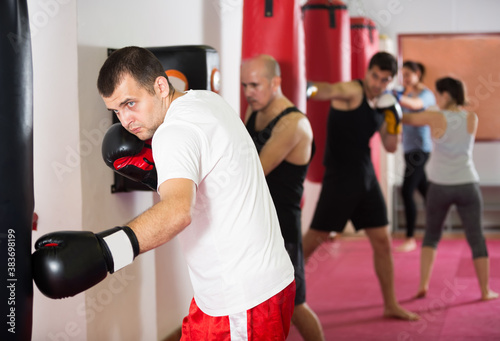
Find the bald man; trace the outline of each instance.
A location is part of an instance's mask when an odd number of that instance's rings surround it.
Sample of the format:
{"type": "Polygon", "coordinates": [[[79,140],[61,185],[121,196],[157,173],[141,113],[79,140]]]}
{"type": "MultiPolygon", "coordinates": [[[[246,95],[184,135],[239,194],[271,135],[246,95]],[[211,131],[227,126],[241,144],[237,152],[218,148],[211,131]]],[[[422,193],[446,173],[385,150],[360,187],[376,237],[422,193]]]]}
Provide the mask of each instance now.
{"type": "Polygon", "coordinates": [[[292,322],[305,340],[324,340],[322,328],[318,318],[306,303],[305,290],[304,259],[302,249],[301,224],[301,208],[300,204],[303,192],[303,185],[309,164],[314,152],[313,134],[309,121],[305,115],[298,110],[290,100],[283,95],[281,88],[281,75],[279,65],[274,58],[268,55],[260,55],[242,62],[241,70],[241,82],[246,99],[249,105],[245,116],[245,124],[257,148],[264,172],[277,212],[282,234],[285,241],[285,245],[295,269],[296,290],[295,305],[292,322]]]}

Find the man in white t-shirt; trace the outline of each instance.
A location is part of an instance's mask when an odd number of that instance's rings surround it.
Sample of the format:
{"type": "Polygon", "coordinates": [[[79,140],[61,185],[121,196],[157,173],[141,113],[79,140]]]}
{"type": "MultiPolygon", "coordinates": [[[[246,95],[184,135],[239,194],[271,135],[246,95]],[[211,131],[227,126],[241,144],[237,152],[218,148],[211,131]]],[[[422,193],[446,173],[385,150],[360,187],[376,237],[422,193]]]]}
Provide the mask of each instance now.
{"type": "Polygon", "coordinates": [[[171,86],[160,62],[147,49],[128,47],[116,51],[107,59],[100,72],[98,83],[99,91],[108,109],[116,113],[123,127],[142,140],[152,139],[152,148],[158,176],[158,191],[161,201],[128,224],[137,237],[141,253],[155,248],[178,235],[186,257],[194,291],[194,297],[189,312],[183,323],[183,340],[197,340],[214,338],[213,332],[222,337],[230,335],[232,340],[246,340],[248,335],[260,333],[268,338],[281,337],[286,338],[293,309],[295,289],[293,267],[284,246],[275,210],[254,145],[238,115],[219,95],[209,91],[193,90],[183,93],[177,91],[171,86]],[[272,315],[279,316],[278,325],[272,315]]]}
{"type": "MultiPolygon", "coordinates": [[[[98,89],[108,109],[116,114],[123,128],[143,141],[152,140],[153,157],[156,165],[160,202],[124,226],[97,233],[86,231],[58,231],[43,236],[36,242],[33,257],[35,283],[46,296],[53,298],[72,296],[91,287],[106,277],[131,263],[137,255],[160,246],[178,235],[187,261],[194,292],[188,316],[183,320],[181,340],[285,340],[289,331],[295,296],[294,269],[284,245],[275,208],[271,198],[257,152],[251,139],[237,113],[218,94],[202,90],[179,92],[172,87],[159,60],[148,50],[137,47],[127,47],[111,53],[99,72],[98,89]]],[[[124,146],[119,146],[117,154],[123,153],[124,146]]]]}

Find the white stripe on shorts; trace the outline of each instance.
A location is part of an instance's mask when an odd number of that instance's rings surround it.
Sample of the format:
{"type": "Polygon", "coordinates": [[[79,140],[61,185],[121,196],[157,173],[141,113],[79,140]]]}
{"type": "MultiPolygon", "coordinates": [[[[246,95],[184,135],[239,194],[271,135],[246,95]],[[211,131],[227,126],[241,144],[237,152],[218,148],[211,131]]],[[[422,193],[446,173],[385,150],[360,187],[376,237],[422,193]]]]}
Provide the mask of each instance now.
{"type": "Polygon", "coordinates": [[[234,314],[228,316],[229,318],[230,331],[231,341],[248,341],[247,324],[247,311],[234,314]]]}

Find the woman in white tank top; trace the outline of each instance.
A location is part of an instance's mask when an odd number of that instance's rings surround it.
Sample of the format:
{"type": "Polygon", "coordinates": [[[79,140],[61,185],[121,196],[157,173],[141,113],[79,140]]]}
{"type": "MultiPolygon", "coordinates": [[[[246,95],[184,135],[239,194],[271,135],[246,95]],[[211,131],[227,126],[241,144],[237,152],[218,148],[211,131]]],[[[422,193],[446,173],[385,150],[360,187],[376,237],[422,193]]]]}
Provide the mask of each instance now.
{"type": "Polygon", "coordinates": [[[420,282],[417,297],[425,297],[428,291],[433,264],[436,256],[436,249],[442,234],[442,228],[444,220],[451,205],[455,205],[460,216],[467,240],[472,252],[473,261],[481,292],[481,299],[486,300],[498,298],[498,294],[489,288],[489,257],[482,229],[482,199],[479,187],[479,177],[475,168],[472,157],[473,146],[478,123],[477,114],[466,111],[461,107],[465,104],[465,93],[463,83],[456,79],[445,77],[436,81],[436,98],[439,110],[427,110],[416,115],[403,114],[402,122],[409,125],[420,126],[426,125],[430,126],[433,143],[433,149],[428,165],[428,172],[429,186],[426,199],[426,229],[421,251],[420,282]]]}

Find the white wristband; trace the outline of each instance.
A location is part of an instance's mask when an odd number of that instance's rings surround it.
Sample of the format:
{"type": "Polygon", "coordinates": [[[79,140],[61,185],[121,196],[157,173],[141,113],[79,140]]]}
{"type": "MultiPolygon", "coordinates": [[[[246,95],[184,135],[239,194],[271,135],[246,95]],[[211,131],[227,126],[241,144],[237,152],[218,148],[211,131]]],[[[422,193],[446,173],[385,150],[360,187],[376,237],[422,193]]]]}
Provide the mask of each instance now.
{"type": "Polygon", "coordinates": [[[128,265],[132,263],[134,259],[134,253],[132,245],[129,238],[126,233],[122,230],[114,233],[103,238],[107,245],[110,251],[113,260],[114,266],[113,273],[128,265]]]}

